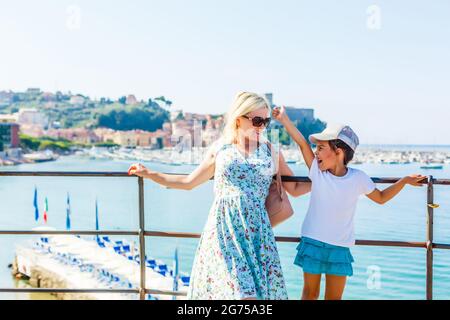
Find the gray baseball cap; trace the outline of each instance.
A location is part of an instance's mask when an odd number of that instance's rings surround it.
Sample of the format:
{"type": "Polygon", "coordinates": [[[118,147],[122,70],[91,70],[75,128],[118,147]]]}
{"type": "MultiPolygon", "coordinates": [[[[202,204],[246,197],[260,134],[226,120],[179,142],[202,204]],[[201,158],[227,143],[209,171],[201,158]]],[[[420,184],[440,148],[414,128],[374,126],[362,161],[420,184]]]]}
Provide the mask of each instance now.
{"type": "Polygon", "coordinates": [[[317,144],[317,141],[327,141],[339,139],[346,143],[354,152],[359,144],[359,139],[355,132],[348,126],[341,124],[329,124],[323,132],[315,134],[309,135],[309,141],[314,144],[317,144]]]}

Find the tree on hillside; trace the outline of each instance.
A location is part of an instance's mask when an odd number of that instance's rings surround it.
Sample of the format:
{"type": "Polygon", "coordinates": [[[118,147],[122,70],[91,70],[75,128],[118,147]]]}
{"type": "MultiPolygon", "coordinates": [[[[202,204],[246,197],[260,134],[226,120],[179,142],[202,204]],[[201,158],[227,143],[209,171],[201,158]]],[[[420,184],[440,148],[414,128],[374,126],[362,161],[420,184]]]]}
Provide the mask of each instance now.
{"type": "Polygon", "coordinates": [[[166,108],[171,108],[169,107],[173,104],[172,101],[166,99],[165,96],[161,96],[156,98],[153,100],[158,100],[162,102],[162,104],[163,102],[166,108]]]}
{"type": "Polygon", "coordinates": [[[122,104],[126,104],[126,98],[127,97],[123,96],[119,98],[118,101],[118,102],[122,104]]]}
{"type": "Polygon", "coordinates": [[[116,130],[129,130],[138,129],[150,131],[155,131],[162,128],[163,123],[169,120],[168,112],[160,108],[155,108],[149,109],[147,108],[137,107],[130,110],[116,110],[114,109],[105,114],[100,115],[97,120],[97,126],[110,128],[116,130]]]}

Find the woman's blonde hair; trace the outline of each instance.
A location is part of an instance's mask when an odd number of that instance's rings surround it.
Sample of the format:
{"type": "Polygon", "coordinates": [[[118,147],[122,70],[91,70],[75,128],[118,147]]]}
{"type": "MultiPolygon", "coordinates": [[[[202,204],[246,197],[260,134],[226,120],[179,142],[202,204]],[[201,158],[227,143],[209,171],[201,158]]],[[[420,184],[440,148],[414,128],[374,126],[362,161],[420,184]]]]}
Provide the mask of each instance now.
{"type": "Polygon", "coordinates": [[[238,129],[236,121],[240,116],[243,116],[255,110],[265,107],[270,112],[271,108],[270,108],[269,104],[265,98],[255,93],[242,91],[237,94],[232,105],[231,106],[225,117],[225,124],[222,138],[223,138],[226,143],[235,143],[237,138],[237,133],[238,129]]]}

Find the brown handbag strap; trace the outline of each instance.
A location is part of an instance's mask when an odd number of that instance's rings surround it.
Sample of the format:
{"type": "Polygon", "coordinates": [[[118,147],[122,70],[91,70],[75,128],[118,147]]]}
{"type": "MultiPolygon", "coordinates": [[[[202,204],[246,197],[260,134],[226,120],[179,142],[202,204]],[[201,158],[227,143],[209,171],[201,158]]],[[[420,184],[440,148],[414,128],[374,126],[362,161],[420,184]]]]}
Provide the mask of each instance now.
{"type": "MultiPolygon", "coordinates": [[[[277,170],[276,175],[276,182],[277,190],[279,194],[281,199],[283,199],[283,188],[282,184],[281,175],[279,168],[279,164],[275,163],[275,166],[277,170]]],[[[267,143],[267,147],[268,145],[269,149],[271,152],[272,159],[273,159],[272,148],[270,143],[268,141],[267,143]]]]}
{"type": "Polygon", "coordinates": [[[282,183],[280,170],[278,169],[276,176],[277,184],[277,188],[281,199],[283,199],[284,194],[283,193],[283,188],[282,183]]]}

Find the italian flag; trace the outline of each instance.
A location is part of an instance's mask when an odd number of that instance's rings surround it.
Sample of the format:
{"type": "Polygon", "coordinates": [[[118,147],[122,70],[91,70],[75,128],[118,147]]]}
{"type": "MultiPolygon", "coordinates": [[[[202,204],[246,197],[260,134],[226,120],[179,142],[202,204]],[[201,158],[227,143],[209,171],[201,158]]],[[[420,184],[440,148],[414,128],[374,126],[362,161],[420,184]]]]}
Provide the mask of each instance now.
{"type": "Polygon", "coordinates": [[[48,201],[46,196],[45,198],[45,207],[43,215],[44,222],[47,223],[48,217],[48,201]]]}

